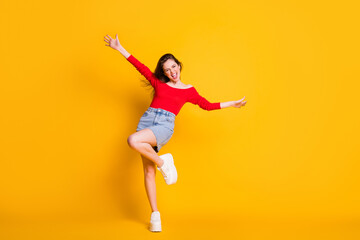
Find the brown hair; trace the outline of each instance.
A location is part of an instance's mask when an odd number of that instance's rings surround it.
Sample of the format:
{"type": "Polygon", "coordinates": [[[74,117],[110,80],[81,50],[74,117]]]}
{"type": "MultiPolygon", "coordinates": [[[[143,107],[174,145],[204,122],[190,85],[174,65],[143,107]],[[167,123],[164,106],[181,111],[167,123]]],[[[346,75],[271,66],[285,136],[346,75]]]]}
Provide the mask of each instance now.
{"type": "MultiPolygon", "coordinates": [[[[162,82],[165,83],[169,82],[171,80],[164,74],[163,67],[164,63],[169,59],[171,59],[175,61],[180,67],[180,72],[181,72],[183,68],[183,64],[170,53],[166,53],[168,54],[164,54],[159,60],[156,67],[154,72],[154,76],[162,82]]],[[[150,83],[147,79],[142,79],[143,84],[144,82],[144,87],[152,87],[150,83]]],[[[154,88],[152,92],[152,97],[154,96],[155,92],[154,88]]]]}

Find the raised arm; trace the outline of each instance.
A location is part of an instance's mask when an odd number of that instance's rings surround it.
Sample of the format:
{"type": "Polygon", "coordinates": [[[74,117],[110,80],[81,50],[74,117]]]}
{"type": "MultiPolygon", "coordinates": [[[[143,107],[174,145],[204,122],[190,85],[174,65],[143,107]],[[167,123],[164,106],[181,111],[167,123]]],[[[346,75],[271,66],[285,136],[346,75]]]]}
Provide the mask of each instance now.
{"type": "Polygon", "coordinates": [[[149,68],[138,60],[132,55],[125,50],[123,46],[122,46],[119,41],[117,33],[115,39],[112,39],[108,34],[106,38],[103,40],[109,44],[110,45],[106,45],[120,52],[137,70],[149,81],[151,85],[155,88],[156,85],[158,80],[156,78],[149,68]]]}
{"type": "Polygon", "coordinates": [[[108,43],[109,44],[104,46],[108,46],[118,51],[127,59],[131,54],[126,51],[120,43],[118,37],[117,33],[116,35],[116,38],[114,39],[107,35],[104,37],[104,41],[108,43]]]}

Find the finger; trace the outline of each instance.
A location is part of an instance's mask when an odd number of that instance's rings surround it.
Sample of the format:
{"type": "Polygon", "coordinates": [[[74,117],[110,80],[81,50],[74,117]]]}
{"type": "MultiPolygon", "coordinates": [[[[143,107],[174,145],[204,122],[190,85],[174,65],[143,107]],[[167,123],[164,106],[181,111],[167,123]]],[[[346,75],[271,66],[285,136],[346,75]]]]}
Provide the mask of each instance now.
{"type": "Polygon", "coordinates": [[[116,39],[118,39],[118,35],[116,33],[116,39]]]}
{"type": "Polygon", "coordinates": [[[112,39],[109,35],[105,35],[107,36],[111,39],[112,39]]]}

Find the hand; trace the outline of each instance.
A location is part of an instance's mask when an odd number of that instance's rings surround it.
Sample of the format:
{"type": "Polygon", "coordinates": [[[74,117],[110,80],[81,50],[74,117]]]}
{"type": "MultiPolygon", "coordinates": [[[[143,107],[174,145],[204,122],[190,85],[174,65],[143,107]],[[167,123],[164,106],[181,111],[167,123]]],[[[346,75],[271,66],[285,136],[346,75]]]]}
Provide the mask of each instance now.
{"type": "Polygon", "coordinates": [[[235,101],[234,100],[234,105],[232,106],[239,108],[243,106],[245,106],[245,105],[247,101],[242,101],[245,99],[245,95],[242,99],[235,101]]]}
{"type": "Polygon", "coordinates": [[[104,46],[108,46],[114,49],[119,51],[122,46],[121,46],[119,42],[118,36],[116,33],[116,38],[114,39],[112,38],[108,35],[107,34],[104,38],[104,41],[108,43],[110,45],[106,45],[104,46]],[[106,37],[107,35],[108,37],[108,38],[106,37]]]}

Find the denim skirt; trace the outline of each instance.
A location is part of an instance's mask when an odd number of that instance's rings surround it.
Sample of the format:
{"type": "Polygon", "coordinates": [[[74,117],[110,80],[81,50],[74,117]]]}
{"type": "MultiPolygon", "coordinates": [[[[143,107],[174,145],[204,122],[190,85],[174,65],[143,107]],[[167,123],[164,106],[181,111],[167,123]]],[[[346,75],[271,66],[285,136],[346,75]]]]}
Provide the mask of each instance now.
{"type": "Polygon", "coordinates": [[[174,132],[175,120],[176,115],[173,113],[160,108],[155,108],[149,107],[141,117],[137,127],[136,131],[139,131],[143,129],[148,128],[153,132],[156,138],[157,146],[152,147],[156,150],[154,151],[158,153],[163,146],[169,141],[172,136],[174,132]]]}

